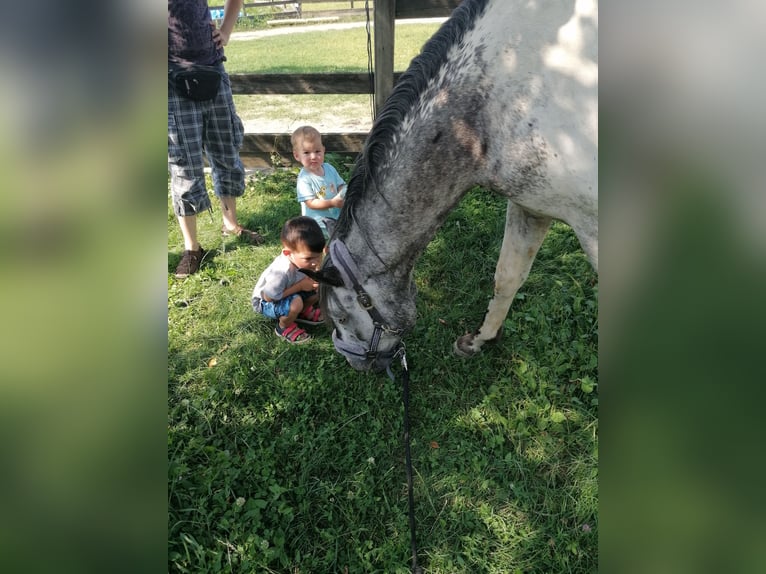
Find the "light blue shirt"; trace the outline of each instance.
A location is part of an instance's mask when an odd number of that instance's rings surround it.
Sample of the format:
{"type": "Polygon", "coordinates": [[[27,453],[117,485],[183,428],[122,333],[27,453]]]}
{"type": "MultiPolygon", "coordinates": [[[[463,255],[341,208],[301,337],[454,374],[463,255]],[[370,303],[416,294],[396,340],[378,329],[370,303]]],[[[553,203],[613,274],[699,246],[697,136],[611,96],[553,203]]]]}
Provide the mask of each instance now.
{"type": "Polygon", "coordinates": [[[340,208],[335,207],[322,210],[310,209],[304,201],[314,199],[332,199],[340,193],[342,197],[345,193],[345,182],[331,164],[325,162],[323,166],[324,176],[315,175],[302,168],[297,176],[297,198],[301,205],[301,214],[315,219],[327,237],[328,233],[323,217],[337,220],[340,214],[340,208]]]}

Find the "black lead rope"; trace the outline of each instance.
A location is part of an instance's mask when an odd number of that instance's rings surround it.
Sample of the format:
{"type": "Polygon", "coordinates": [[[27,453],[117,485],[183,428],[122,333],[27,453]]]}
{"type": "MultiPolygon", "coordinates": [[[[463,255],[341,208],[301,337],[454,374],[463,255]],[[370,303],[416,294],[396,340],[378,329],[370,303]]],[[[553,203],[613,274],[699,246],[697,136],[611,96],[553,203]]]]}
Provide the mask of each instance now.
{"type": "MultiPolygon", "coordinates": [[[[410,527],[412,574],[422,574],[422,571],[417,562],[416,527],[415,521],[412,467],[410,448],[409,401],[409,373],[403,343],[396,354],[400,357],[403,370],[403,391],[404,425],[405,463],[408,492],[409,525],[410,527]]],[[[387,372],[393,382],[394,376],[389,365],[387,372]]]]}
{"type": "MultiPolygon", "coordinates": [[[[373,304],[368,294],[358,280],[359,271],[345,244],[339,239],[334,239],[329,246],[330,255],[337,264],[336,268],[340,273],[345,287],[356,291],[358,304],[368,313],[374,324],[374,329],[369,348],[362,355],[356,348],[343,344],[342,340],[333,332],[333,343],[343,354],[373,359],[381,355],[377,350],[381,337],[384,332],[400,335],[401,331],[395,331],[386,327],[385,321],[373,304]]],[[[415,524],[412,467],[410,448],[409,425],[409,373],[406,358],[404,344],[400,342],[394,353],[386,370],[390,380],[396,381],[390,365],[395,357],[399,356],[403,370],[403,381],[404,431],[406,473],[408,490],[409,519],[411,538],[412,566],[411,570],[412,574],[423,574],[417,563],[416,528],[415,524]]]]}

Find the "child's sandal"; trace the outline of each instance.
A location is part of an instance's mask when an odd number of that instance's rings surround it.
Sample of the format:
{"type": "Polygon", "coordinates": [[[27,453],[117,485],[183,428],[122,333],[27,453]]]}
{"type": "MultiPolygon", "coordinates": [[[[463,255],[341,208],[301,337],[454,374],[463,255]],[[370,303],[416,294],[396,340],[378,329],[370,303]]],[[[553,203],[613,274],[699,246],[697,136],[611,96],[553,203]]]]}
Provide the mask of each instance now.
{"type": "Polygon", "coordinates": [[[285,341],[292,344],[299,344],[307,342],[312,338],[305,330],[300,328],[297,323],[293,323],[281,330],[278,325],[275,329],[276,335],[285,341]]]}
{"type": "Polygon", "coordinates": [[[304,324],[311,325],[319,325],[324,323],[324,318],[321,313],[321,309],[312,305],[302,311],[296,319],[296,321],[304,324]]]}

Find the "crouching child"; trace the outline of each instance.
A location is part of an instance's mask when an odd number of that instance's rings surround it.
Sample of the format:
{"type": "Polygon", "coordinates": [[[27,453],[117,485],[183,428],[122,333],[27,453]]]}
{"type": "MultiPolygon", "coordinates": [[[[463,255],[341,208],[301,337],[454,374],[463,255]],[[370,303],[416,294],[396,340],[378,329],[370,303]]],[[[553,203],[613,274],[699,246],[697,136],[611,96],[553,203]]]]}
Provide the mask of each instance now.
{"type": "Polygon", "coordinates": [[[252,293],[252,304],[255,311],[277,321],[275,332],[278,337],[290,343],[297,344],[309,341],[312,337],[297,324],[321,325],[324,321],[318,306],[318,284],[299,270],[302,268],[318,270],[321,263],[326,241],[321,228],[313,218],[305,216],[299,216],[290,219],[285,223],[281,232],[282,251],[261,274],[252,293]]]}

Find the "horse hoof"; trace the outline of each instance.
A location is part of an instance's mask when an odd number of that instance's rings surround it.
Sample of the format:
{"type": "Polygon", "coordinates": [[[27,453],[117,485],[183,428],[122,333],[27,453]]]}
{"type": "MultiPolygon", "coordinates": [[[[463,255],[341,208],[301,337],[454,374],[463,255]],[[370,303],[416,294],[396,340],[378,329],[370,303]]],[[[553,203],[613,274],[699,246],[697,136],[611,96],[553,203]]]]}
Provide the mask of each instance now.
{"type": "Polygon", "coordinates": [[[458,338],[453,345],[453,350],[456,355],[465,358],[473,357],[479,353],[481,349],[473,347],[474,338],[475,338],[474,334],[467,334],[458,338]]]}

